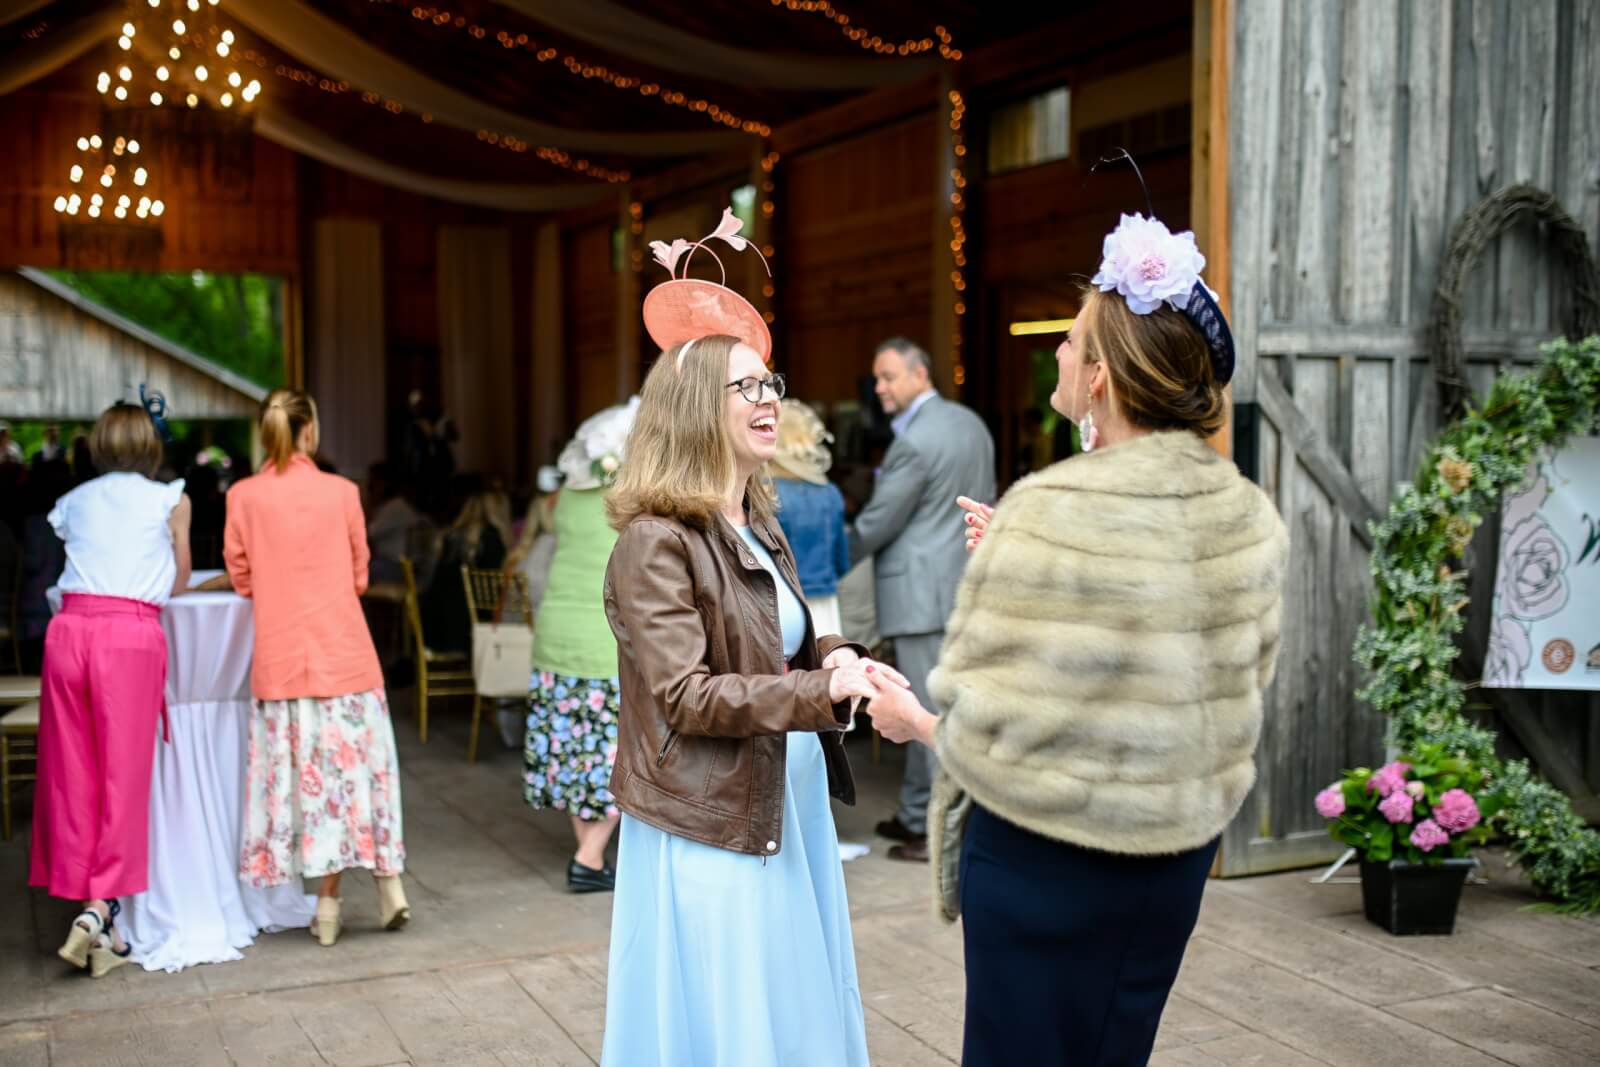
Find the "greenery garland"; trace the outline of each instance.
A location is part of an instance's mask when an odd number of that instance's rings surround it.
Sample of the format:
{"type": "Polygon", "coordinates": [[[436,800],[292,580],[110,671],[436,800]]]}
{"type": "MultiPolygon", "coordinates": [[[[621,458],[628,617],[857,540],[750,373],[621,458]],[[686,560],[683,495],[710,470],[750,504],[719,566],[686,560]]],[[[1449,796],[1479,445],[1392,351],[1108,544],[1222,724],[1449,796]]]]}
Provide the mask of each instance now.
{"type": "Polygon", "coordinates": [[[1590,829],[1562,792],[1535,775],[1525,760],[1503,762],[1495,755],[1496,732],[1472,722],[1464,713],[1466,684],[1452,672],[1467,604],[1466,573],[1458,564],[1485,513],[1497,508],[1503,493],[1522,484],[1529,465],[1543,449],[1558,447],[1567,437],[1592,431],[1600,418],[1600,335],[1575,343],[1562,339],[1543,346],[1544,362],[1535,372],[1497,378],[1484,402],[1448,426],[1425,456],[1414,482],[1398,486],[1386,518],[1373,526],[1371,623],[1358,634],[1354,658],[1370,672],[1370,682],[1358,695],[1388,717],[1387,743],[1403,751],[1431,743],[1472,760],[1485,770],[1498,812],[1493,821],[1535,888],[1557,901],[1555,908],[1582,914],[1600,910],[1600,832],[1590,829]]]}

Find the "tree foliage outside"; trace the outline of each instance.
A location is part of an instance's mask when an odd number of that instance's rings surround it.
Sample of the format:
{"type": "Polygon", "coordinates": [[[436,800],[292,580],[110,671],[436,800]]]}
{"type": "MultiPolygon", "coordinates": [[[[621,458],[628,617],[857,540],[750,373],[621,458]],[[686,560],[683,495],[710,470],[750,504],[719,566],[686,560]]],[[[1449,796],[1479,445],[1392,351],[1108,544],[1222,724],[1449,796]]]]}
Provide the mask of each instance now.
{"type": "Polygon", "coordinates": [[[260,274],[142,273],[99,271],[54,271],[50,273],[90,299],[210,361],[266,388],[281,386],[284,380],[283,302],[285,285],[281,278],[260,274]]]}

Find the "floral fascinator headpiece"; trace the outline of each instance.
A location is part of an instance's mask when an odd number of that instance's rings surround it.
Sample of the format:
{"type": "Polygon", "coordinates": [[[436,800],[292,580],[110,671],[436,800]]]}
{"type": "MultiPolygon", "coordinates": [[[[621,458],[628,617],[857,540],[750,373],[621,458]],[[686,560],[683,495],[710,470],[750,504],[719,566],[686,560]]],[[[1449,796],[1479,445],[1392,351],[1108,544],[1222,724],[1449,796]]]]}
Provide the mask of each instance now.
{"type": "Polygon", "coordinates": [[[574,437],[560,453],[556,465],[563,477],[561,486],[577,490],[607,488],[614,482],[624,456],[627,438],[633,426],[640,400],[636,395],[625,404],[608,408],[586,419],[579,427],[574,437]]]}
{"type": "MultiPolygon", "coordinates": [[[[1150,216],[1122,214],[1118,227],[1104,238],[1101,266],[1090,282],[1103,292],[1116,291],[1134,314],[1148,315],[1164,304],[1184,315],[1202,333],[1208,347],[1216,384],[1225,385],[1233,376],[1235,355],[1231,332],[1214,294],[1200,277],[1207,261],[1198,248],[1192,230],[1174,234],[1151,211],[1150,216]]],[[[1125,152],[1100,162],[1128,159],[1143,186],[1142,174],[1125,152]]]]}
{"type": "Polygon", "coordinates": [[[754,250],[766,266],[765,256],[746,238],[739,235],[743,222],[727,207],[714,232],[694,243],[680,238],[669,243],[655,240],[650,244],[655,260],[671,272],[672,279],[653,288],[645,298],[643,309],[644,325],[653,342],[664,352],[683,344],[676,358],[680,369],[693,341],[705,337],[731,335],[756,350],[764,362],[770,361],[772,344],[770,332],[760,313],[744,298],[726,286],[726,268],[708,242],[719,238],[737,251],[754,250]],[[694,253],[705,250],[717,263],[722,274],[722,283],[686,277],[694,253]]]}

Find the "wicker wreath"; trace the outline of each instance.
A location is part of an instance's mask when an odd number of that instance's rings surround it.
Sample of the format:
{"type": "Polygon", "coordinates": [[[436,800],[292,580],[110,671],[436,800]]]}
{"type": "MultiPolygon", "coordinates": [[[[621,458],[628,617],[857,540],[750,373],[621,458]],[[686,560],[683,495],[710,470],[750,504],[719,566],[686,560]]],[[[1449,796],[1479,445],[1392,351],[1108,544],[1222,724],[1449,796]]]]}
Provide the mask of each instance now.
{"type": "Polygon", "coordinates": [[[1464,414],[1472,393],[1465,377],[1460,298],[1463,287],[1487,246],[1527,215],[1543,223],[1569,273],[1574,298],[1567,327],[1568,337],[1579,338],[1600,332],[1600,275],[1582,226],[1563,209],[1553,194],[1524,183],[1494,192],[1460,218],[1454,228],[1442,265],[1433,303],[1431,326],[1431,346],[1436,355],[1435,368],[1443,418],[1447,421],[1464,414]]]}

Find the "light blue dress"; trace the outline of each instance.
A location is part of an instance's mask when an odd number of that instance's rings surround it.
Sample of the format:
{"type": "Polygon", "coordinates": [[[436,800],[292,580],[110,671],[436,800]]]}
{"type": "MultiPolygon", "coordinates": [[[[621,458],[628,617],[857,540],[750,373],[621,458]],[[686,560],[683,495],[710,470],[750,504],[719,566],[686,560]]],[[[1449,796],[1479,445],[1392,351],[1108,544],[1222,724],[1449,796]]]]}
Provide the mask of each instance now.
{"type": "MultiPolygon", "coordinates": [[[[815,733],[788,733],[782,849],[768,858],[723,850],[668,833],[622,814],[610,951],[602,1067],[864,1067],[869,1063],[847,901],[821,745],[815,733]]],[[[785,656],[793,658],[806,634],[805,606],[781,577],[763,545],[746,527],[740,534],[777,583],[785,656]]]]}

